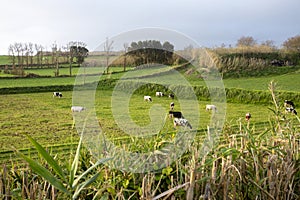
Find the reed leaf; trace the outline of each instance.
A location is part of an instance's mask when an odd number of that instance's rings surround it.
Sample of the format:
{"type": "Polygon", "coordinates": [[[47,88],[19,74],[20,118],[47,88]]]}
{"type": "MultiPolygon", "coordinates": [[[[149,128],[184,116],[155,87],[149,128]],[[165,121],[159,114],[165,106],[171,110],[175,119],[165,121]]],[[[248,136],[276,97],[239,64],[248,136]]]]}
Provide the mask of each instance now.
{"type": "Polygon", "coordinates": [[[81,179],[86,176],[89,172],[95,168],[100,164],[105,162],[111,159],[112,158],[105,158],[103,159],[98,160],[93,166],[92,166],[79,176],[75,179],[72,185],[72,188],[77,187],[75,186],[79,183],[80,179],[81,179]]]}
{"type": "Polygon", "coordinates": [[[37,162],[21,153],[22,152],[18,152],[19,155],[29,164],[30,168],[45,179],[52,185],[61,191],[67,194],[71,194],[70,193],[60,180],[55,177],[51,172],[44,167],[42,166],[37,162]]]}
{"type": "Polygon", "coordinates": [[[62,169],[61,168],[51,155],[41,146],[38,142],[28,135],[27,136],[27,137],[29,140],[35,147],[41,156],[46,160],[47,164],[49,164],[57,174],[58,175],[65,181],[65,174],[64,174],[62,169]]]}
{"type": "Polygon", "coordinates": [[[99,172],[97,173],[91,178],[80,184],[77,189],[73,195],[72,199],[77,199],[77,198],[81,191],[92,183],[98,178],[99,174],[99,172]]]}
{"type": "Polygon", "coordinates": [[[77,148],[75,156],[71,167],[70,174],[70,183],[69,181],[70,186],[72,186],[74,181],[74,180],[78,167],[80,153],[81,143],[82,145],[82,140],[83,136],[81,135],[77,148]]]}

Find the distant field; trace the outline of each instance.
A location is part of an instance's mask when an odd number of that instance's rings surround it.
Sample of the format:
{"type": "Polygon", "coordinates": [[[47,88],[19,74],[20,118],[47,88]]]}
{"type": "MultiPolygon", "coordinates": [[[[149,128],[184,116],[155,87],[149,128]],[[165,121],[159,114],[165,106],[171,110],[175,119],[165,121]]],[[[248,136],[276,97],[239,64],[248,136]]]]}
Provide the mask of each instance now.
{"type": "MultiPolygon", "coordinates": [[[[77,67],[73,67],[72,70],[72,75],[83,74],[96,74],[103,73],[105,69],[104,67],[89,67],[85,68],[81,67],[82,68],[77,67]]],[[[43,76],[54,76],[55,72],[56,69],[52,68],[47,68],[43,69],[27,69],[26,68],[25,73],[32,73],[43,76]]],[[[59,74],[62,75],[69,75],[69,69],[68,67],[64,67],[59,69],[59,74]]],[[[119,67],[111,67],[109,70],[110,73],[115,72],[123,71],[123,68],[119,67]]]]}
{"type": "MultiPolygon", "coordinates": [[[[275,83],[276,81],[279,87],[278,90],[291,91],[296,92],[300,92],[300,87],[298,87],[300,84],[300,74],[299,72],[295,72],[293,73],[273,76],[255,77],[230,78],[223,79],[224,86],[227,88],[238,88],[250,90],[268,90],[268,85],[272,79],[275,83]]],[[[195,76],[191,76],[183,74],[184,78],[189,81],[190,85],[198,85],[205,86],[208,84],[214,85],[214,81],[208,82],[206,82],[202,79],[195,76]]],[[[146,80],[156,80],[154,79],[160,80],[164,79],[175,84],[179,81],[178,80],[174,74],[174,73],[170,74],[162,75],[155,77],[151,77],[143,79],[146,80]]]]}
{"type": "Polygon", "coordinates": [[[8,55],[0,55],[0,65],[10,64],[11,62],[11,60],[8,55]]]}
{"type": "MultiPolygon", "coordinates": [[[[73,77],[62,77],[32,78],[1,78],[0,81],[0,88],[23,87],[31,87],[42,86],[63,85],[71,85],[75,84],[76,76],[71,76],[73,77]]],[[[113,78],[120,78],[124,73],[122,72],[118,72],[120,73],[116,73],[105,75],[99,75],[101,74],[96,75],[92,75],[86,76],[85,81],[87,83],[97,81],[100,79],[113,78]]],[[[82,75],[80,79],[80,81],[84,79],[82,75]]],[[[81,68],[79,74],[83,74],[81,71],[82,70],[81,68]]]]}
{"type": "MultiPolygon", "coordinates": [[[[71,85],[75,83],[75,77],[65,77],[63,78],[28,78],[6,79],[0,79],[0,86],[1,88],[14,87],[29,87],[42,86],[61,85],[71,85]]],[[[98,77],[95,77],[94,81],[98,80],[98,77]]]]}
{"type": "Polygon", "coordinates": [[[251,90],[266,90],[268,89],[268,85],[272,79],[273,80],[278,83],[278,90],[283,90],[287,91],[300,92],[300,73],[289,73],[291,74],[287,74],[275,76],[258,77],[258,78],[253,77],[249,78],[229,79],[225,79],[224,81],[225,87],[230,88],[241,88],[251,90]]]}
{"type": "MultiPolygon", "coordinates": [[[[273,80],[278,83],[279,90],[289,91],[300,92],[300,87],[298,87],[300,84],[300,73],[295,72],[287,74],[274,76],[269,76],[254,78],[256,77],[242,78],[232,78],[224,79],[223,82],[226,88],[240,88],[250,90],[267,90],[269,82],[273,80]]],[[[70,85],[75,83],[75,77],[61,77],[57,78],[34,78],[26,79],[22,78],[12,79],[0,79],[0,88],[9,87],[20,87],[24,86],[28,87],[33,86],[63,85],[70,85]]],[[[144,78],[141,80],[154,82],[155,80],[160,81],[164,80],[170,83],[177,84],[178,80],[174,74],[166,74],[147,78],[144,78]]],[[[118,79],[125,75],[129,78],[147,75],[138,71],[131,71],[129,77],[128,74],[123,72],[106,75],[102,75],[101,78],[114,78],[118,79]]],[[[188,80],[191,85],[200,85],[205,86],[207,83],[202,79],[191,76],[184,76],[185,79],[188,80]]],[[[53,71],[53,69],[37,69],[30,72],[35,73],[42,75],[47,75],[53,71]]],[[[90,76],[87,78],[87,82],[98,81],[99,75],[95,76],[90,76]]],[[[98,70],[92,68],[86,70],[86,74],[97,72],[98,70]]],[[[111,68],[111,71],[122,71],[122,68],[111,68]]],[[[68,69],[64,68],[61,72],[62,73],[68,74],[68,69]]],[[[155,70],[151,69],[148,71],[150,74],[155,72],[155,70]]],[[[74,74],[78,72],[78,68],[74,68],[74,74]]],[[[83,75],[83,68],[81,68],[79,73],[83,75]]]]}

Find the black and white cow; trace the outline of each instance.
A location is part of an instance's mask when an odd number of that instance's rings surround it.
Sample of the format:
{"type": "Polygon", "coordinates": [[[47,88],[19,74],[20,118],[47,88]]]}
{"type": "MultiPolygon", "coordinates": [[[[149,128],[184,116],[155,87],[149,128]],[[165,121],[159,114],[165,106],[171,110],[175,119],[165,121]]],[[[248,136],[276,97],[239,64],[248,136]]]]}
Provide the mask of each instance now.
{"type": "Polygon", "coordinates": [[[172,118],[184,118],[182,113],[177,111],[169,111],[169,117],[172,118]]]}
{"type": "Polygon", "coordinates": [[[62,93],[60,92],[53,92],[53,97],[56,97],[61,98],[62,97],[62,93]]]}
{"type": "Polygon", "coordinates": [[[86,108],[81,106],[72,106],[71,109],[72,112],[81,112],[85,110],[86,110],[86,108]]]}
{"type": "Polygon", "coordinates": [[[285,110],[287,112],[292,113],[296,115],[297,115],[297,111],[292,107],[286,107],[285,110]]]}
{"type": "Polygon", "coordinates": [[[174,128],[176,128],[176,126],[190,127],[188,128],[192,129],[192,127],[190,123],[189,123],[187,119],[181,118],[174,118],[173,124],[174,122],[174,128]]]}
{"type": "Polygon", "coordinates": [[[172,110],[174,110],[174,106],[175,106],[174,102],[171,102],[170,105],[170,110],[174,111],[172,110]]]}
{"type": "Polygon", "coordinates": [[[171,93],[171,95],[170,93],[168,97],[174,99],[175,95],[171,93]]]}
{"type": "Polygon", "coordinates": [[[164,96],[163,92],[156,92],[156,96],[159,97],[160,97],[164,96]]]}
{"type": "Polygon", "coordinates": [[[251,117],[251,114],[250,113],[246,113],[245,117],[246,121],[249,121],[251,117]]]}
{"type": "Polygon", "coordinates": [[[293,102],[288,100],[285,100],[284,103],[285,108],[286,107],[290,107],[295,108],[295,106],[293,102]]]}
{"type": "Polygon", "coordinates": [[[152,100],[151,96],[144,96],[144,101],[147,101],[152,102],[152,100]]]}

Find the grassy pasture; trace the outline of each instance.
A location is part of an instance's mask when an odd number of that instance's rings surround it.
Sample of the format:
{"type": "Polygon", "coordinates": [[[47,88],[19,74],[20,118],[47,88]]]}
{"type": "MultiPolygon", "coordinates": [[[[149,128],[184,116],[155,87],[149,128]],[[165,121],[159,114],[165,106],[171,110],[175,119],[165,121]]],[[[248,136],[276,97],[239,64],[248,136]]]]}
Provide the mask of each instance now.
{"type": "MultiPolygon", "coordinates": [[[[0,81],[0,88],[4,88],[23,87],[32,87],[43,86],[64,85],[71,85],[75,84],[76,76],[71,76],[73,77],[57,77],[25,78],[1,78],[0,81]]],[[[91,68],[88,74],[87,72],[88,77],[84,79],[87,81],[84,83],[94,82],[99,80],[99,78],[102,79],[108,79],[112,78],[114,79],[118,79],[122,76],[123,76],[124,72],[120,72],[118,68],[114,68],[112,69],[119,73],[112,73],[103,75],[97,74],[94,75],[95,69],[91,68]]],[[[81,69],[77,69],[77,74],[81,75],[81,80],[83,80],[84,68],[79,68],[81,69]]],[[[46,69],[37,69],[37,71],[41,70],[42,71],[44,70],[49,71],[45,73],[47,73],[52,70],[46,69]]]]}
{"type": "Polygon", "coordinates": [[[0,65],[3,65],[11,63],[11,60],[9,56],[7,55],[0,55],[0,65]]]}
{"type": "MultiPolygon", "coordinates": [[[[99,177],[81,194],[82,199],[93,196],[115,199],[119,194],[124,199],[139,199],[147,196],[152,197],[161,194],[171,188],[193,182],[188,188],[175,190],[173,197],[180,199],[188,198],[190,189],[195,191],[195,197],[204,194],[207,183],[211,183],[211,189],[217,199],[239,195],[236,199],[254,199],[258,196],[264,195],[263,199],[269,199],[268,196],[275,196],[285,200],[291,193],[296,200],[299,193],[299,175],[297,163],[299,159],[299,140],[297,129],[288,136],[282,135],[290,132],[284,132],[277,136],[276,131],[277,125],[271,112],[267,106],[251,104],[227,103],[226,123],[218,144],[213,150],[212,154],[202,159],[197,157],[199,148],[207,132],[206,127],[211,117],[211,113],[205,111],[206,100],[198,102],[200,117],[200,121],[196,137],[193,142],[193,146],[188,153],[183,155],[171,165],[163,169],[160,173],[143,175],[111,169],[102,164],[91,173],[100,173],[99,177]],[[288,192],[278,194],[268,187],[271,181],[276,182],[276,191],[282,191],[286,187],[281,185],[292,185],[288,192]],[[251,112],[252,118],[248,127],[244,117],[246,112],[251,112]],[[280,171],[280,176],[274,173],[280,171]],[[273,122],[273,129],[269,124],[273,122]],[[154,192],[148,195],[147,191],[154,192]],[[294,142],[288,143],[292,138],[294,142]],[[220,185],[225,185],[221,189],[220,185]]],[[[72,92],[63,92],[64,98],[52,98],[52,93],[40,93],[1,95],[0,114],[0,148],[0,164],[5,163],[9,166],[13,163],[24,162],[19,158],[17,159],[11,149],[15,148],[22,149],[23,153],[40,162],[44,166],[48,166],[31,146],[24,134],[29,134],[50,151],[61,166],[70,169],[72,162],[71,160],[79,138],[75,129],[71,129],[72,123],[72,116],[70,109],[72,102],[72,92]]],[[[158,149],[165,144],[173,141],[175,132],[170,119],[165,118],[162,130],[149,137],[137,137],[124,133],[117,125],[112,114],[112,90],[102,90],[98,89],[95,96],[95,109],[99,123],[107,139],[119,147],[130,152],[148,152],[158,149]]],[[[146,91],[154,98],[152,103],[143,101],[143,94],[134,93],[130,98],[128,106],[130,117],[134,123],[144,126],[150,123],[150,115],[153,116],[152,108],[160,104],[161,109],[156,116],[164,116],[168,110],[171,99],[164,97],[155,97],[155,91],[146,91]]],[[[18,180],[14,178],[16,173],[18,177],[33,177],[24,187],[29,187],[50,184],[27,168],[15,168],[10,170],[3,169],[0,173],[4,177],[9,177],[9,182],[1,178],[1,183],[12,191],[16,191],[13,196],[23,195],[21,186],[22,178],[18,180]]],[[[79,168],[81,174],[95,161],[85,148],[81,153],[79,168]]],[[[288,119],[283,129],[287,130],[294,119],[297,125],[296,117],[292,115],[286,115],[288,119]]],[[[66,199],[66,195],[57,190],[49,195],[55,193],[56,197],[66,199]]],[[[181,106],[175,98],[175,110],[180,110],[181,106]]],[[[39,195],[39,191],[29,190],[33,194],[39,195]]],[[[121,105],[127,106],[120,101],[121,105]]]]}
{"type": "MultiPolygon", "coordinates": [[[[72,114],[70,110],[72,102],[72,92],[63,92],[64,97],[60,99],[52,97],[52,93],[14,94],[16,95],[1,95],[1,102],[0,106],[1,111],[0,116],[1,120],[0,124],[1,132],[0,141],[1,151],[12,150],[14,148],[20,149],[29,148],[30,145],[26,139],[25,134],[30,135],[38,140],[42,144],[48,146],[76,142],[78,139],[78,135],[75,129],[71,129],[73,120],[72,114]]],[[[111,105],[111,91],[99,90],[96,94],[96,112],[104,133],[109,138],[113,139],[127,137],[125,141],[120,141],[120,144],[128,141],[128,135],[119,129],[112,114],[111,105]]],[[[257,128],[264,129],[263,124],[268,121],[269,111],[267,107],[255,105],[233,104],[228,103],[227,108],[226,121],[237,125],[239,121],[244,121],[244,116],[246,112],[251,112],[253,116],[252,123],[257,124],[257,128]]],[[[144,126],[150,122],[149,113],[152,106],[158,104],[164,108],[163,115],[167,114],[169,107],[170,99],[166,97],[153,97],[153,103],[147,103],[143,101],[143,96],[139,95],[132,95],[130,101],[129,108],[132,119],[134,123],[144,126]]],[[[209,123],[211,114],[205,111],[205,104],[210,102],[200,101],[199,106],[200,122],[198,131],[200,135],[204,134],[204,130],[209,123]]],[[[171,120],[167,118],[162,132],[170,133],[170,135],[174,133],[171,120]]],[[[178,100],[174,100],[176,105],[176,110],[180,110],[179,104],[178,100]]]]}
{"type": "Polygon", "coordinates": [[[229,79],[224,79],[224,83],[225,87],[230,88],[240,88],[252,90],[254,89],[257,90],[267,90],[268,88],[268,84],[269,84],[271,80],[273,80],[277,83],[279,87],[278,90],[290,91],[295,92],[300,92],[300,73],[288,73],[290,74],[286,74],[274,76],[259,77],[257,78],[253,77],[249,78],[229,79]]]}
{"type": "MultiPolygon", "coordinates": [[[[224,86],[227,88],[238,88],[250,90],[268,90],[268,85],[272,80],[278,83],[279,87],[278,90],[297,92],[299,92],[300,91],[300,87],[298,87],[300,84],[300,71],[295,71],[297,72],[288,73],[280,75],[273,75],[258,77],[251,77],[231,78],[227,78],[223,79],[224,86]]],[[[183,74],[186,79],[193,85],[200,85],[204,86],[207,84],[204,80],[200,78],[195,75],[189,75],[183,74]]],[[[164,75],[165,78],[172,78],[172,75],[164,75]]],[[[209,81],[208,84],[210,84],[209,81]]]]}
{"type": "MultiPolygon", "coordinates": [[[[87,68],[81,67],[72,67],[72,75],[85,74],[96,74],[103,73],[105,69],[105,67],[85,67],[87,68]]],[[[33,73],[42,76],[54,76],[55,74],[56,69],[54,68],[44,68],[42,69],[25,69],[25,73],[33,73]]],[[[67,67],[63,67],[59,69],[59,74],[62,75],[69,75],[69,68],[67,67]]],[[[109,71],[111,73],[123,71],[123,68],[121,67],[111,67],[109,71]]]]}

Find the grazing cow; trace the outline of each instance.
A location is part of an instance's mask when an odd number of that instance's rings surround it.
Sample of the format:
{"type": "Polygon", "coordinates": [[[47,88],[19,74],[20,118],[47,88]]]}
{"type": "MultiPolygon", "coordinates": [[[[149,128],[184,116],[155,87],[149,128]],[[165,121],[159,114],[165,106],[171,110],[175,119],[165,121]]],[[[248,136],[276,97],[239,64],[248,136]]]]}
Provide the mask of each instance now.
{"type": "Polygon", "coordinates": [[[296,115],[297,115],[297,111],[292,107],[286,107],[285,111],[286,109],[286,112],[292,113],[296,115]]]}
{"type": "Polygon", "coordinates": [[[285,100],[284,103],[285,108],[286,107],[290,107],[295,108],[295,106],[293,102],[288,100],[285,100]]]}
{"type": "Polygon", "coordinates": [[[171,111],[169,111],[169,117],[172,118],[184,118],[181,112],[171,111]]]}
{"type": "Polygon", "coordinates": [[[81,106],[72,106],[71,109],[72,112],[81,112],[85,110],[86,110],[86,108],[81,106]]]}
{"type": "Polygon", "coordinates": [[[245,117],[246,121],[249,121],[251,117],[251,114],[250,113],[246,113],[245,117]]]}
{"type": "Polygon", "coordinates": [[[170,93],[172,94],[169,94],[169,98],[175,99],[173,98],[175,97],[174,94],[170,93]]]}
{"type": "Polygon", "coordinates": [[[210,111],[211,110],[217,112],[217,107],[214,105],[206,105],[206,111],[210,111]]]}
{"type": "Polygon", "coordinates": [[[284,66],[284,61],[278,60],[276,59],[271,61],[271,65],[276,66],[284,66]]]}
{"type": "Polygon", "coordinates": [[[60,92],[53,92],[53,97],[57,97],[61,98],[62,97],[62,93],[60,92]]]}
{"type": "Polygon", "coordinates": [[[174,106],[175,106],[174,102],[171,102],[170,105],[170,110],[174,111],[172,110],[174,110],[174,106]]]}
{"type": "Polygon", "coordinates": [[[176,128],[176,126],[181,126],[186,127],[186,126],[190,128],[191,130],[192,128],[192,127],[190,123],[189,124],[188,120],[181,118],[174,118],[174,128],[176,128]]]}
{"type": "Polygon", "coordinates": [[[144,96],[144,101],[148,101],[152,102],[152,100],[151,96],[144,96]]]}
{"type": "Polygon", "coordinates": [[[161,97],[165,95],[161,92],[156,92],[156,96],[159,97],[161,97]]]}

